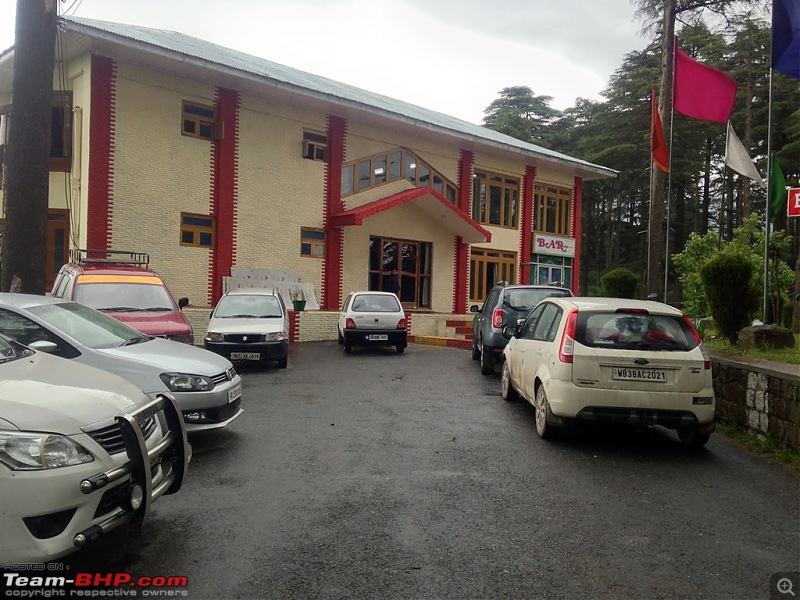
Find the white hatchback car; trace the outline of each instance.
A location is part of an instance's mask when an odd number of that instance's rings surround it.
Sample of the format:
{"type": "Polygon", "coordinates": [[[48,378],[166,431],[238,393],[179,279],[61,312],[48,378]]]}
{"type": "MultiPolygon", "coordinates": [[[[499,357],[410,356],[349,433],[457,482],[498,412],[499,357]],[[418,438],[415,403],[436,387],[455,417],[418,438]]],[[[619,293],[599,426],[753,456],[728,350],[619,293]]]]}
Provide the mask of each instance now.
{"type": "Polygon", "coordinates": [[[286,368],[288,364],[289,332],[288,314],[280,294],[270,288],[244,288],[232,290],[223,295],[212,313],[204,343],[206,349],[233,361],[266,363],[270,361],[277,361],[279,368],[286,368]]]}
{"type": "Polygon", "coordinates": [[[506,327],[504,333],[511,338],[505,349],[501,385],[503,399],[513,400],[521,396],[535,407],[536,431],[542,437],[547,439],[570,420],[622,422],[640,426],[659,425],[676,430],[682,442],[695,446],[705,445],[715,428],[715,401],[710,358],[689,318],[679,310],[658,302],[611,298],[574,298],[549,298],[538,304],[519,327],[506,327]]]}
{"type": "Polygon", "coordinates": [[[118,527],[142,525],[154,501],[162,495],[177,492],[182,484],[191,452],[176,401],[164,394],[149,399],[140,389],[116,375],[32,350],[0,335],[0,496],[0,566],[12,563],[40,563],[69,554],[118,527]]]}
{"type": "Polygon", "coordinates": [[[393,292],[370,291],[351,292],[345,299],[338,320],[338,342],[348,354],[354,346],[395,346],[397,353],[403,353],[407,345],[406,315],[397,296],[393,292]]]}

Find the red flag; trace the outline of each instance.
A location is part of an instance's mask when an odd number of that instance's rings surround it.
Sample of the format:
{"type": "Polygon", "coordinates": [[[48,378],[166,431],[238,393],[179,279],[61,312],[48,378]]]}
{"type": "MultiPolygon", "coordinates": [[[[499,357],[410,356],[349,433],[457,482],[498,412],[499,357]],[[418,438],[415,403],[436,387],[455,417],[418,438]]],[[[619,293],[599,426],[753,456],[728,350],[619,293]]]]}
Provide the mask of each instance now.
{"type": "Polygon", "coordinates": [[[658,112],[655,94],[655,87],[653,86],[651,92],[651,148],[652,158],[656,165],[665,172],[669,173],[669,153],[664,138],[661,120],[658,112]]]}
{"type": "Polygon", "coordinates": [[[675,110],[691,118],[722,123],[726,123],[732,112],[736,94],[737,84],[735,80],[724,72],[714,69],[694,60],[681,50],[676,47],[675,55],[673,105],[675,110]]]}

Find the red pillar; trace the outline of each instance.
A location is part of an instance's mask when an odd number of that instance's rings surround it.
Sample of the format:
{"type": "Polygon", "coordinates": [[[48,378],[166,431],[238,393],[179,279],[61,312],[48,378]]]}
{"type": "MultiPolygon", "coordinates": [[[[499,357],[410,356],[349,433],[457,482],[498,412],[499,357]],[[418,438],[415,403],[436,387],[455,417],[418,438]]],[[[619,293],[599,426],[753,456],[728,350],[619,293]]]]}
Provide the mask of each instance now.
{"type": "Polygon", "coordinates": [[[322,309],[331,310],[337,310],[341,303],[341,287],[343,263],[343,232],[341,228],[331,227],[329,223],[329,216],[340,212],[345,208],[341,199],[341,173],[345,155],[346,127],[346,120],[329,114],[327,127],[328,147],[328,161],[325,166],[323,221],[326,234],[325,245],[325,256],[323,265],[322,298],[320,304],[322,309]]]}
{"type": "Polygon", "coordinates": [[[526,165],[523,183],[523,192],[521,217],[522,221],[521,232],[519,260],[522,265],[519,274],[520,279],[519,283],[526,284],[530,283],[530,279],[531,265],[529,264],[531,257],[533,222],[533,212],[535,193],[536,166],[526,165]]]}
{"type": "Polygon", "coordinates": [[[108,249],[111,242],[111,217],[113,204],[114,145],[116,82],[116,64],[110,59],[92,53],[91,60],[91,117],[89,133],[90,138],[89,167],[88,177],[87,236],[86,247],[93,249],[108,249]]]}
{"type": "MultiPolygon", "coordinates": [[[[453,275],[454,287],[452,312],[458,313],[467,312],[468,296],[468,285],[467,278],[469,262],[469,246],[460,237],[456,236],[454,250],[454,271],[453,275]]],[[[470,215],[470,200],[472,184],[472,169],[474,161],[474,155],[472,151],[462,149],[460,154],[457,185],[459,190],[457,200],[458,206],[465,214],[470,215]]]]}
{"type": "Polygon", "coordinates": [[[580,294],[579,284],[580,282],[579,271],[580,267],[581,233],[582,195],[582,178],[575,176],[573,191],[573,208],[572,231],[575,242],[575,256],[573,261],[572,284],[571,289],[576,296],[580,294]]]}

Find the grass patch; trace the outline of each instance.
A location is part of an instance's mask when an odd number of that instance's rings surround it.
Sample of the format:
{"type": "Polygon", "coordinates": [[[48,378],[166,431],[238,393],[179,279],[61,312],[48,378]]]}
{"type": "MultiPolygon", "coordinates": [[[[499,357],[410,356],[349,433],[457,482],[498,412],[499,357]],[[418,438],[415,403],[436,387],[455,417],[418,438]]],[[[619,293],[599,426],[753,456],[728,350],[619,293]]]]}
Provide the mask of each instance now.
{"type": "Polygon", "coordinates": [[[717,426],[717,432],[737,442],[752,451],[769,457],[780,463],[787,465],[800,474],[800,452],[787,444],[778,441],[769,436],[762,436],[756,435],[746,430],[742,426],[729,422],[718,421],[717,426]]]}
{"type": "Polygon", "coordinates": [[[751,348],[745,349],[730,344],[726,338],[710,336],[703,340],[704,345],[709,349],[721,351],[731,355],[763,359],[791,364],[796,364],[800,365],[800,334],[795,334],[795,344],[794,348],[785,348],[781,349],[767,348],[751,348]]]}

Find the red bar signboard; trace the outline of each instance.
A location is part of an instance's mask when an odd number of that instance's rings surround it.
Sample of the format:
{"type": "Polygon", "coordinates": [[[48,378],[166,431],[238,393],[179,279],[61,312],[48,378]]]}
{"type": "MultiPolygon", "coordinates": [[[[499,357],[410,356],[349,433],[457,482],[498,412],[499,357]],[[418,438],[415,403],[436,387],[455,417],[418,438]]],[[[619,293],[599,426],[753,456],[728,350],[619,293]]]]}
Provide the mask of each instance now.
{"type": "Polygon", "coordinates": [[[800,216],[800,188],[789,188],[788,193],[787,212],[789,217],[796,217],[800,216]]]}

